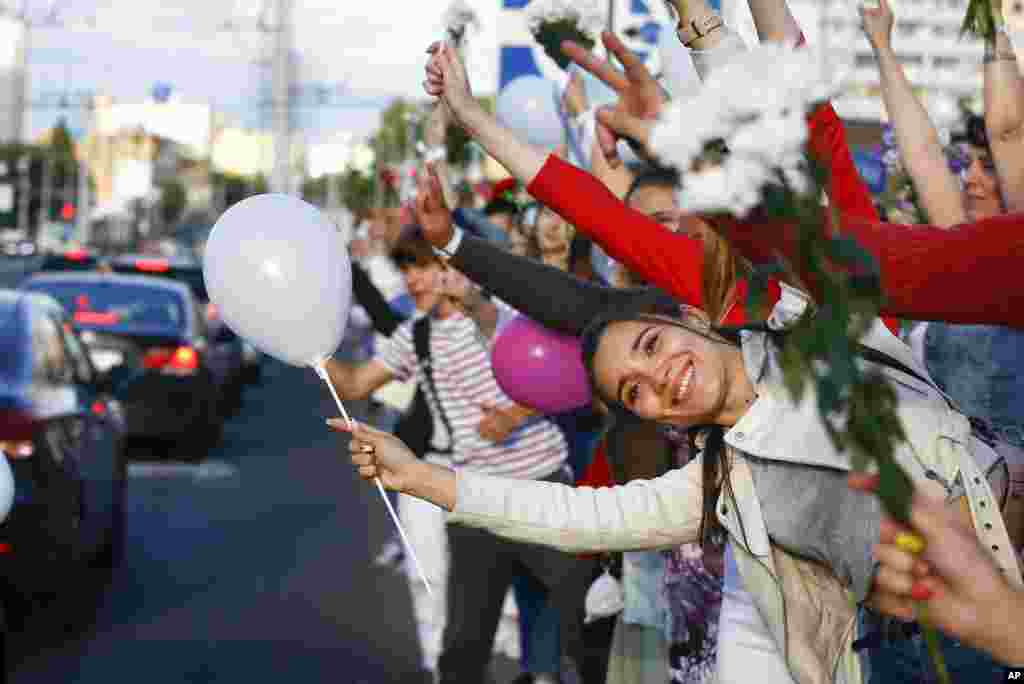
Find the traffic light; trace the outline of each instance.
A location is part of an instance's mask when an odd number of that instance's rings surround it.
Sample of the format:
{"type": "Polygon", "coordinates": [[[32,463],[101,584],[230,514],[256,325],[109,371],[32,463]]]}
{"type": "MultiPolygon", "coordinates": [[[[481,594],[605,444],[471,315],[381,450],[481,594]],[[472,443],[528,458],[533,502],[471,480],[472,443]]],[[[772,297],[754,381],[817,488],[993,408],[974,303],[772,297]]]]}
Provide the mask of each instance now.
{"type": "Polygon", "coordinates": [[[63,202],[60,212],[61,221],[69,222],[74,220],[76,212],[76,206],[71,202],[63,202]]]}

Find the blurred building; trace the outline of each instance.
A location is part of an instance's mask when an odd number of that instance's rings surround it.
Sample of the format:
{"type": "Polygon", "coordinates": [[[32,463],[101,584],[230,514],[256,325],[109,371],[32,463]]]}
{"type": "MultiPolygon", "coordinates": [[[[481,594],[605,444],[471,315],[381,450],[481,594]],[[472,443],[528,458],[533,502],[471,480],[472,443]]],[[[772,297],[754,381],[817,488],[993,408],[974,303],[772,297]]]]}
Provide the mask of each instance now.
{"type": "MultiPolygon", "coordinates": [[[[967,6],[967,0],[905,0],[895,5],[896,23],[893,33],[893,44],[907,75],[927,105],[929,99],[938,96],[949,96],[955,99],[978,96],[981,91],[981,69],[982,45],[980,41],[960,38],[959,31],[967,6]]],[[[839,0],[790,0],[790,5],[812,47],[822,47],[843,59],[852,71],[851,87],[848,94],[836,102],[836,109],[844,119],[866,123],[886,121],[887,117],[880,95],[878,67],[872,50],[862,31],[856,4],[839,0]]],[[[748,42],[757,40],[746,0],[723,0],[723,13],[729,23],[737,28],[748,42]]]]}
{"type": "Polygon", "coordinates": [[[26,96],[28,91],[27,72],[25,64],[27,46],[25,26],[22,22],[7,16],[0,16],[0,142],[23,142],[23,135],[27,135],[28,115],[26,96]]]}
{"type": "Polygon", "coordinates": [[[93,125],[84,144],[86,161],[96,188],[95,206],[100,213],[119,211],[138,199],[152,201],[157,187],[162,181],[176,179],[185,186],[188,207],[206,207],[212,202],[209,157],[214,129],[212,111],[210,105],[173,102],[118,103],[107,97],[97,97],[94,102],[93,125]]]}

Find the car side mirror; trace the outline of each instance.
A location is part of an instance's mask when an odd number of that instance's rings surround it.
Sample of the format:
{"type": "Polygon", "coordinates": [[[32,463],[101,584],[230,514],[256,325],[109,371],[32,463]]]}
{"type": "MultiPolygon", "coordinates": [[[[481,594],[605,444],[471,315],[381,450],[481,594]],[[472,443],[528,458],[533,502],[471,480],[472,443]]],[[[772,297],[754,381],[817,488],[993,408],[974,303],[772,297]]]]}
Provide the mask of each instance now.
{"type": "Polygon", "coordinates": [[[217,329],[213,336],[214,343],[219,344],[234,342],[237,339],[237,335],[226,325],[220,325],[217,329]]]}

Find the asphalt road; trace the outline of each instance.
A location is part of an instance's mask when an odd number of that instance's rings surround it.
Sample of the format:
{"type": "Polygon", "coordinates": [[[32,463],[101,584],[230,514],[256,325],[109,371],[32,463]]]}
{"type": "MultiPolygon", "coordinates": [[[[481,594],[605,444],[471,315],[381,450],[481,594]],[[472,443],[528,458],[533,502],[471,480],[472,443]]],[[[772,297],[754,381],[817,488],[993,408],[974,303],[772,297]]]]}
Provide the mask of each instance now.
{"type": "MultiPolygon", "coordinates": [[[[146,445],[132,447],[133,457],[147,462],[132,464],[128,488],[126,553],[101,598],[91,625],[65,632],[63,612],[53,609],[39,618],[10,645],[14,684],[183,684],[275,682],[350,684],[429,682],[419,669],[420,657],[407,582],[397,572],[375,568],[371,561],[391,531],[391,521],[375,489],[359,480],[347,464],[342,439],[327,430],[323,419],[337,413],[329,394],[314,373],[267,362],[263,384],[248,390],[243,411],[226,426],[224,443],[200,466],[162,463],[146,445]]],[[[509,661],[495,660],[499,681],[508,681],[516,670],[509,661]]],[[[364,407],[355,403],[349,409],[362,419],[364,407]]]]}

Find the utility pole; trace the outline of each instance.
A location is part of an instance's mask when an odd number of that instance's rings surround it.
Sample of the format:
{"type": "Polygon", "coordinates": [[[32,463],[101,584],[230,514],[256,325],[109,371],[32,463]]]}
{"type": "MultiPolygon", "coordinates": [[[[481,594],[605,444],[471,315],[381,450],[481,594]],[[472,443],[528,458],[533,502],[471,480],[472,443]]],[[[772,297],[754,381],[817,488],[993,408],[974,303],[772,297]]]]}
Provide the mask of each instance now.
{"type": "Polygon", "coordinates": [[[18,159],[16,163],[16,168],[18,175],[18,212],[17,225],[19,230],[24,234],[28,234],[29,222],[29,206],[32,188],[30,175],[31,165],[31,160],[27,153],[23,153],[18,159]]]}
{"type": "Polygon", "coordinates": [[[272,104],[274,139],[274,165],[270,186],[271,192],[291,194],[294,190],[291,169],[291,109],[292,77],[291,59],[292,35],[292,0],[274,0],[274,18],[272,28],[274,35],[274,45],[272,59],[272,104]]]}

